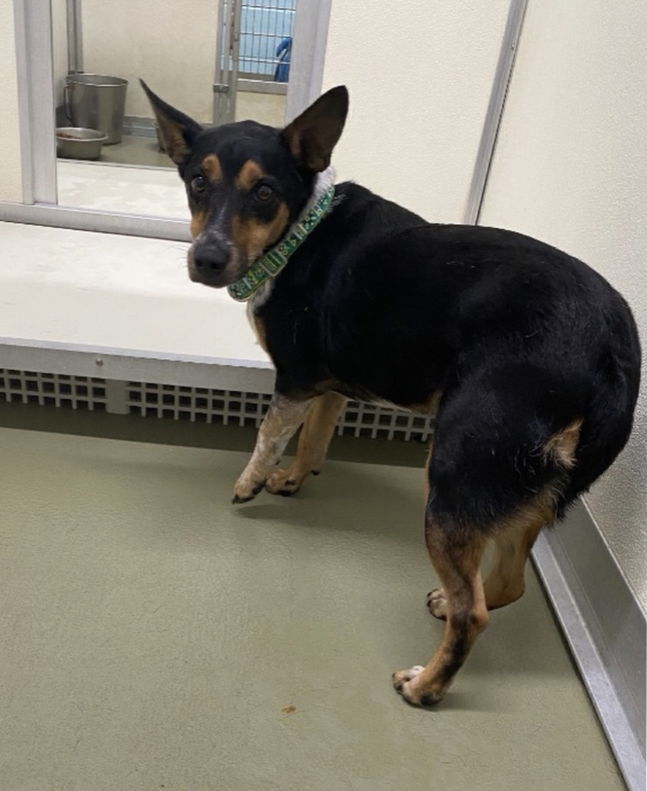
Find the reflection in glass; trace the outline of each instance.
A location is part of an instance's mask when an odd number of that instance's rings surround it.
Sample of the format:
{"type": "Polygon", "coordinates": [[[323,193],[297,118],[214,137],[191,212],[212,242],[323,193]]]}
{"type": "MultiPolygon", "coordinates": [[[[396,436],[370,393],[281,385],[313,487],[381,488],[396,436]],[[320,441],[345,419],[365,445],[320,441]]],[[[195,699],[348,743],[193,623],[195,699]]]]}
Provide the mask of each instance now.
{"type": "Polygon", "coordinates": [[[296,0],[215,0],[210,5],[201,0],[168,0],[163,4],[154,4],[154,20],[151,16],[151,4],[145,0],[52,0],[57,129],[65,128],[58,140],[58,201],[62,205],[186,219],[187,205],[172,164],[163,150],[148,103],[137,79],[142,76],[161,97],[203,123],[221,123],[249,118],[277,127],[284,123],[287,84],[290,74],[293,26],[296,0]],[[94,130],[106,138],[97,150],[88,144],[75,143],[74,137],[90,137],[92,132],[74,130],[94,130]],[[184,25],[189,16],[200,20],[200,24],[184,25]]]}

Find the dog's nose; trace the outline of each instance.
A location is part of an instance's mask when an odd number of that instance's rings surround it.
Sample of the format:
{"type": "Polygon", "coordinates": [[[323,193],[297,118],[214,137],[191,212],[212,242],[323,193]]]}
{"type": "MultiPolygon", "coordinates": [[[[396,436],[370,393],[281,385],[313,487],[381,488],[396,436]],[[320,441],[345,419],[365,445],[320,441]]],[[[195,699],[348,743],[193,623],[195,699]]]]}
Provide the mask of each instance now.
{"type": "Polygon", "coordinates": [[[198,272],[205,276],[214,275],[222,271],[227,263],[229,258],[229,250],[227,244],[220,242],[214,242],[201,245],[194,250],[193,255],[193,260],[195,268],[198,272]]]}

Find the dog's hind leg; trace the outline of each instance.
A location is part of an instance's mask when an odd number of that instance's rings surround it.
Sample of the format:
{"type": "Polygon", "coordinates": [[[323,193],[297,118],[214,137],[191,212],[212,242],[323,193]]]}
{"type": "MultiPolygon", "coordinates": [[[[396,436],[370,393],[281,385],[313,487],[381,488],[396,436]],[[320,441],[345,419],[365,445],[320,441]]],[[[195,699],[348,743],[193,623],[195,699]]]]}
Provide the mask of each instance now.
{"type": "Polygon", "coordinates": [[[543,502],[539,499],[529,506],[521,509],[514,519],[509,520],[493,535],[494,552],[489,572],[484,584],[486,603],[489,610],[500,608],[517,600],[523,595],[525,588],[525,571],[526,563],[533,545],[541,529],[554,521],[555,511],[549,497],[543,502]]]}
{"type": "MultiPolygon", "coordinates": [[[[522,595],[524,563],[540,528],[554,520],[556,508],[573,467],[581,422],[576,419],[554,434],[549,421],[540,419],[542,403],[534,401],[532,390],[523,397],[501,385],[511,379],[510,370],[477,372],[469,379],[462,379],[453,392],[446,396],[436,424],[433,452],[427,466],[430,488],[426,514],[426,543],[442,587],[432,595],[431,610],[447,620],[441,646],[427,666],[394,673],[394,686],[411,703],[422,705],[440,700],[466,657],[476,637],[488,623],[488,607],[502,606],[522,595]],[[493,571],[485,585],[481,582],[480,563],[489,538],[498,543],[493,571]]],[[[514,366],[515,382],[519,372],[514,366]]]]}
{"type": "MultiPolygon", "coordinates": [[[[491,609],[502,607],[517,600],[523,595],[525,588],[524,574],[526,562],[536,538],[543,527],[552,523],[556,517],[555,504],[558,498],[558,489],[549,485],[528,503],[520,508],[512,518],[507,519],[493,535],[495,550],[490,571],[484,585],[487,607],[491,609]]],[[[575,464],[575,452],[579,441],[582,419],[575,419],[562,430],[552,435],[542,447],[542,453],[548,463],[553,463],[561,472],[570,470],[575,464]]]]}
{"type": "MultiPolygon", "coordinates": [[[[486,603],[489,610],[500,608],[517,600],[523,595],[525,588],[524,574],[526,563],[533,545],[542,528],[554,522],[556,515],[555,504],[559,496],[559,486],[548,485],[510,516],[502,520],[490,533],[495,547],[489,573],[484,584],[486,603]]],[[[547,440],[542,449],[544,457],[555,465],[557,474],[570,470],[574,464],[574,455],[578,440],[582,421],[575,420],[547,440]]],[[[436,588],[427,595],[427,605],[432,615],[442,620],[446,617],[447,604],[445,591],[441,588],[436,588]]]]}
{"type": "Polygon", "coordinates": [[[298,491],[304,481],[311,473],[318,474],[323,463],[339,417],[345,407],[348,399],[340,394],[330,391],[314,399],[310,407],[300,432],[296,455],[293,461],[287,469],[276,469],[268,477],[265,486],[271,494],[290,495],[298,491]]]}
{"type": "MultiPolygon", "coordinates": [[[[519,509],[517,513],[503,522],[491,536],[494,546],[489,572],[484,583],[485,600],[488,610],[499,608],[518,600],[523,594],[525,589],[524,575],[526,563],[535,540],[543,527],[553,522],[555,515],[552,499],[548,490],[543,497],[537,497],[532,503],[519,509]]],[[[433,616],[445,620],[447,612],[447,598],[444,588],[436,588],[427,595],[427,606],[433,616]]]]}
{"type": "Polygon", "coordinates": [[[418,666],[394,673],[392,678],[395,689],[409,702],[416,705],[426,705],[440,701],[457,672],[463,664],[477,636],[488,624],[488,615],[480,572],[480,563],[487,538],[483,532],[462,527],[448,527],[446,523],[441,524],[428,509],[425,528],[426,542],[432,562],[446,592],[447,602],[447,616],[444,636],[440,646],[426,667],[418,666]]]}

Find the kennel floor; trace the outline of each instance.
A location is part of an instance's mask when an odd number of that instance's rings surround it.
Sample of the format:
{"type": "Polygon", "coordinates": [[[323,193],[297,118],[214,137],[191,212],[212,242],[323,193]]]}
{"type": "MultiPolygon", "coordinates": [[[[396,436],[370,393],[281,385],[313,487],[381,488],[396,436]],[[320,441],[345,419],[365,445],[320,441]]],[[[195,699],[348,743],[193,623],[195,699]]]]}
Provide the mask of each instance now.
{"type": "MultiPolygon", "coordinates": [[[[426,791],[430,789],[611,791],[625,787],[536,577],[529,568],[527,594],[514,606],[496,612],[444,702],[431,711],[408,707],[390,687],[391,671],[426,661],[441,637],[442,624],[431,619],[423,602],[434,581],[424,547],[422,528],[422,471],[406,466],[333,461],[295,497],[285,499],[264,494],[243,507],[230,505],[232,484],[247,458],[244,452],[0,427],[1,555],[0,788],[10,791],[134,791],[154,789],[204,791],[426,791]]],[[[200,427],[216,436],[218,427],[200,427]]]]}

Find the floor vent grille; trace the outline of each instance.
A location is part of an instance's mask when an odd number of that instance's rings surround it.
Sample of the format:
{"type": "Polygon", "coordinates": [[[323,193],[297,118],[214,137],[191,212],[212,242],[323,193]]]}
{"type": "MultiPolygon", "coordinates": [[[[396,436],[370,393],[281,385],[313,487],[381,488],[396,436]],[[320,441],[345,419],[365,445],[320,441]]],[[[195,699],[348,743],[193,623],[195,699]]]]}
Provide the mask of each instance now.
{"type": "Polygon", "coordinates": [[[0,369],[0,396],[4,396],[5,401],[36,404],[43,406],[68,407],[74,409],[86,409],[92,411],[106,410],[106,380],[102,379],[59,374],[5,369],[0,369]]]}
{"type": "MultiPolygon", "coordinates": [[[[126,382],[61,374],[0,369],[0,395],[5,401],[108,412],[187,421],[258,427],[271,400],[271,396],[266,394],[173,385],[169,384],[131,381],[126,382]]],[[[340,435],[378,439],[428,441],[433,429],[433,422],[431,418],[369,403],[350,401],[340,420],[336,431],[340,435]]]]}

